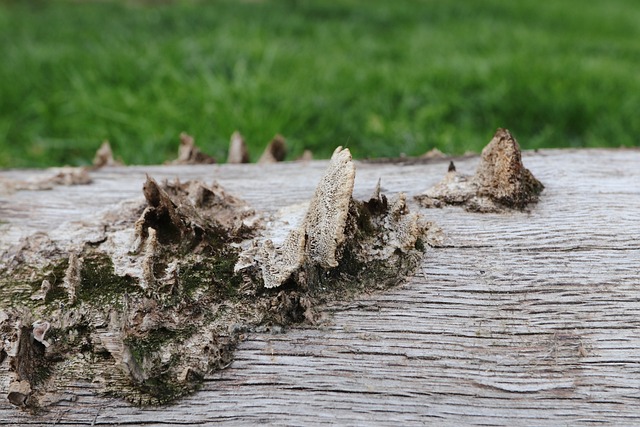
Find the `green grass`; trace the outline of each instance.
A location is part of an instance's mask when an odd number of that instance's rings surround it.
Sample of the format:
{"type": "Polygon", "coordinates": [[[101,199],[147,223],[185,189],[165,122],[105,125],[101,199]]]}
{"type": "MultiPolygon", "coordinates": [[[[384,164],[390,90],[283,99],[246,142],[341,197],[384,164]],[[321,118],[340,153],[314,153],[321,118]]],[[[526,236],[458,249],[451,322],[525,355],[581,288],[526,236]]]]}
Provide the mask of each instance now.
{"type": "Polygon", "coordinates": [[[435,146],[453,155],[482,148],[498,126],[510,128],[524,148],[640,145],[640,6],[636,0],[563,0],[543,2],[536,0],[294,1],[185,1],[146,6],[136,2],[2,1],[0,11],[0,168],[89,163],[102,140],[110,139],[115,153],[127,163],[158,163],[176,157],[179,132],[190,132],[204,151],[224,161],[230,134],[237,128],[246,136],[254,160],[275,133],[286,135],[293,159],[308,147],[318,157],[328,157],[336,145],[348,145],[356,157],[418,155],[435,146]]]}

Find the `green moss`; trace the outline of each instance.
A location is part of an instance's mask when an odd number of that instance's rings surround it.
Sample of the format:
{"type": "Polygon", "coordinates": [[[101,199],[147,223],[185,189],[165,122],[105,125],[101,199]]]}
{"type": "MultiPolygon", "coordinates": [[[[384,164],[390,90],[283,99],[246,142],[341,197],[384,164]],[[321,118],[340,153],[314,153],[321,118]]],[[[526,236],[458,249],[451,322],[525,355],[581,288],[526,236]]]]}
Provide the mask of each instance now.
{"type": "Polygon", "coordinates": [[[61,286],[63,281],[65,271],[68,264],[68,260],[60,260],[60,261],[52,263],[42,268],[35,268],[24,265],[12,270],[10,273],[6,270],[0,270],[0,301],[9,301],[11,306],[23,306],[33,309],[42,304],[42,300],[32,300],[31,297],[34,293],[40,290],[43,280],[48,280],[52,286],[44,301],[47,304],[59,299],[62,299],[66,294],[61,286]]]}
{"type": "Polygon", "coordinates": [[[145,358],[159,350],[161,346],[167,343],[173,339],[178,335],[177,332],[164,328],[161,328],[150,331],[145,337],[138,337],[132,336],[125,338],[124,342],[130,350],[135,360],[138,364],[142,364],[145,358]]]}
{"type": "Polygon", "coordinates": [[[235,274],[233,270],[237,261],[238,255],[236,251],[222,251],[216,255],[207,256],[202,261],[194,262],[187,260],[181,264],[180,272],[178,277],[183,289],[184,294],[189,297],[193,297],[198,290],[202,290],[208,295],[218,300],[234,298],[241,283],[241,278],[235,274]]]}
{"type": "Polygon", "coordinates": [[[121,302],[121,297],[127,294],[136,294],[141,292],[134,279],[127,276],[119,276],[115,274],[112,261],[107,254],[93,253],[84,256],[81,273],[81,281],[80,285],[76,291],[76,295],[78,302],[86,302],[94,304],[117,304],[121,302]]]}
{"type": "Polygon", "coordinates": [[[168,374],[164,374],[146,380],[135,388],[151,397],[150,398],[147,404],[164,404],[172,401],[186,394],[196,390],[200,381],[193,381],[186,384],[173,382],[168,374]]]}
{"type": "Polygon", "coordinates": [[[195,325],[189,325],[183,328],[175,330],[171,330],[163,327],[149,331],[146,335],[141,337],[135,336],[130,336],[125,338],[124,342],[130,350],[135,360],[138,364],[142,364],[146,358],[156,353],[164,346],[171,342],[180,343],[192,336],[196,329],[195,325]]]}
{"type": "Polygon", "coordinates": [[[144,382],[131,384],[133,387],[145,396],[145,404],[164,404],[196,389],[202,378],[192,378],[186,383],[177,383],[170,373],[171,368],[180,362],[180,354],[172,354],[169,360],[165,362],[159,361],[159,354],[163,347],[171,343],[181,343],[192,335],[197,329],[191,325],[179,330],[171,330],[164,328],[153,330],[143,337],[132,336],[125,338],[124,342],[129,349],[136,363],[140,366],[153,366],[150,370],[144,373],[149,377],[144,382]]]}

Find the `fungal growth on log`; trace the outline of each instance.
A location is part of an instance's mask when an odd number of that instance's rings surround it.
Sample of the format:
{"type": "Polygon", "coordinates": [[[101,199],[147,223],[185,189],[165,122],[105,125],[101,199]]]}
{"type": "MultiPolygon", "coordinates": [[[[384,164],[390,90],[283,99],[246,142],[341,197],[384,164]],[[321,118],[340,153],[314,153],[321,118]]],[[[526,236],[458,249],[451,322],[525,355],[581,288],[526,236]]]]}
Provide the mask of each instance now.
{"type": "Polygon", "coordinates": [[[250,332],[267,327],[283,327],[295,323],[316,323],[324,304],[356,298],[359,293],[389,287],[403,281],[420,264],[430,227],[418,214],[409,212],[403,193],[389,200],[377,187],[370,201],[357,201],[352,198],[355,170],[349,150],[338,148],[312,198],[302,222],[289,231],[284,241],[274,243],[275,230],[268,228],[266,218],[216,184],[207,185],[199,181],[159,183],[149,176],[143,186],[144,204],[118,210],[118,217],[105,215],[108,226],[103,239],[72,248],[60,248],[45,238],[40,259],[52,260],[48,265],[24,263],[28,258],[0,263],[0,298],[11,303],[0,309],[0,360],[9,360],[11,377],[7,398],[16,406],[29,409],[40,408],[69,396],[69,386],[78,379],[93,381],[102,392],[140,404],[165,403],[197,389],[207,375],[230,365],[236,345],[250,332]]]}
{"type": "Polygon", "coordinates": [[[450,163],[449,169],[443,180],[416,198],[424,207],[441,207],[445,205],[463,205],[468,211],[485,212],[499,212],[512,209],[524,210],[530,203],[538,202],[538,198],[544,187],[522,163],[520,146],[507,129],[498,129],[490,143],[483,149],[480,163],[474,176],[463,175],[457,172],[453,162],[450,163]]]}
{"type": "Polygon", "coordinates": [[[306,262],[326,268],[330,268],[338,266],[336,255],[338,248],[346,239],[344,234],[355,177],[355,169],[348,149],[343,150],[340,146],[334,153],[328,168],[320,182],[312,199],[306,215],[300,227],[291,231],[280,251],[275,250],[271,241],[267,240],[260,255],[261,259],[261,265],[265,287],[270,288],[279,286],[306,262]]]}
{"type": "Polygon", "coordinates": [[[303,221],[298,227],[291,230],[282,245],[276,248],[270,240],[265,240],[259,251],[254,248],[240,255],[243,261],[235,268],[240,271],[251,265],[260,267],[265,288],[275,288],[290,282],[294,287],[312,290],[322,285],[323,279],[346,267],[356,272],[369,264],[370,269],[364,269],[371,273],[375,269],[375,277],[354,277],[354,282],[366,283],[368,279],[373,279],[383,286],[394,278],[395,272],[402,271],[402,264],[410,264],[414,268],[412,257],[417,254],[416,248],[422,247],[426,224],[421,221],[419,215],[409,213],[403,193],[389,201],[377,188],[369,202],[359,202],[352,198],[355,175],[355,169],[349,150],[338,147],[332,156],[331,161],[315,192],[303,221]]]}

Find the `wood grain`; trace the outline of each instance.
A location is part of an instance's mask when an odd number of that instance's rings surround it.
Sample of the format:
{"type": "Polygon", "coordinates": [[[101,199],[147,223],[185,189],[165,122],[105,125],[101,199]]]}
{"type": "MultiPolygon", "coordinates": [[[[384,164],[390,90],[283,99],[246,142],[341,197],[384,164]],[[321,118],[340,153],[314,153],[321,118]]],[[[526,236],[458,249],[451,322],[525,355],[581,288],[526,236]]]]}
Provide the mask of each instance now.
{"type": "MultiPolygon", "coordinates": [[[[429,248],[420,271],[404,285],[384,293],[374,293],[359,301],[328,307],[330,324],[319,328],[295,328],[283,334],[254,334],[241,344],[231,367],[208,378],[202,390],[167,407],[137,408],[119,400],[93,395],[91,384],[79,382],[69,391],[69,399],[53,405],[48,413],[34,416],[18,411],[5,400],[0,401],[0,425],[158,425],[262,424],[295,425],[547,425],[640,424],[640,150],[546,150],[522,155],[524,163],[545,186],[540,202],[529,211],[506,214],[474,214],[455,208],[422,210],[413,202],[410,207],[442,227],[447,236],[443,247],[429,248]]],[[[119,209],[126,200],[139,199],[146,172],[155,178],[213,179],[260,210],[269,212],[309,200],[327,162],[316,161],[305,164],[121,167],[92,172],[92,185],[55,188],[40,192],[20,191],[0,197],[0,260],[5,260],[19,248],[22,239],[36,232],[47,232],[61,247],[77,244],[92,235],[99,237],[105,212],[119,209]]],[[[355,197],[368,198],[380,177],[384,193],[404,191],[411,197],[439,181],[447,170],[448,160],[423,163],[357,163],[355,197]]],[[[3,171],[1,179],[24,179],[47,171],[3,171]]],[[[469,158],[456,161],[457,170],[472,174],[479,159],[469,158]]],[[[0,367],[0,392],[6,394],[8,379],[6,361],[0,367]]]]}

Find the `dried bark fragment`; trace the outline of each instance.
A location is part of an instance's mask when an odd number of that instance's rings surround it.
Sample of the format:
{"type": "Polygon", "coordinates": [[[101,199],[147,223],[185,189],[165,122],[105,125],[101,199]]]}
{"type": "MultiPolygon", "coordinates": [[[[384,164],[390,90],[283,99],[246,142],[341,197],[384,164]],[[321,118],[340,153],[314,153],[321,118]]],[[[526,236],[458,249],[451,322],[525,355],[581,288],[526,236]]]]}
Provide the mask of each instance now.
{"type": "MultiPolygon", "coordinates": [[[[383,284],[389,280],[386,270],[403,258],[415,253],[416,246],[425,232],[425,227],[417,214],[409,214],[403,193],[398,196],[389,204],[380,190],[379,182],[371,201],[364,203],[353,200],[352,195],[355,178],[355,168],[349,150],[337,147],[327,168],[317,187],[302,223],[291,231],[282,245],[277,247],[267,239],[257,255],[253,248],[241,255],[242,262],[236,268],[240,270],[251,264],[248,260],[253,256],[261,270],[265,288],[274,288],[292,282],[302,289],[316,289],[326,277],[339,273],[344,277],[353,276],[359,279],[353,279],[363,283],[370,281],[371,277],[365,277],[356,270],[366,271],[376,276],[376,280],[383,284]],[[376,269],[367,271],[375,263],[376,269]],[[346,257],[350,258],[348,262],[342,262],[346,257]]],[[[344,285],[337,282],[336,289],[344,285]]]]}
{"type": "Polygon", "coordinates": [[[505,129],[498,129],[492,140],[482,151],[482,160],[476,172],[474,179],[478,187],[477,194],[481,197],[487,197],[499,205],[510,208],[523,209],[530,203],[538,201],[538,196],[544,187],[522,163],[520,147],[515,138],[505,129]]]}
{"type": "Polygon", "coordinates": [[[262,262],[260,266],[265,288],[271,288],[278,287],[291,277],[292,274],[300,269],[305,260],[305,234],[303,228],[298,228],[291,231],[282,246],[278,248],[275,247],[271,240],[266,240],[261,249],[260,255],[262,262]]]}
{"type": "Polygon", "coordinates": [[[26,406],[29,398],[32,392],[31,386],[29,381],[24,380],[22,381],[13,381],[9,386],[7,397],[10,403],[16,406],[26,406]]]}
{"type": "Polygon", "coordinates": [[[307,149],[305,149],[301,156],[296,160],[306,162],[313,160],[313,154],[311,150],[307,149]]]}
{"type": "Polygon", "coordinates": [[[92,179],[86,167],[70,167],[65,167],[48,169],[54,174],[43,178],[39,177],[26,180],[16,180],[0,179],[0,194],[10,194],[16,191],[37,191],[50,190],[59,185],[71,186],[74,185],[86,185],[91,183],[92,179]]]}
{"type": "Polygon", "coordinates": [[[85,185],[90,184],[92,180],[88,172],[87,168],[81,167],[64,167],[56,170],[56,174],[51,178],[49,180],[50,183],[54,185],[64,185],[68,186],[75,185],[85,185]]]}
{"type": "Polygon", "coordinates": [[[46,347],[49,347],[49,342],[45,340],[45,336],[47,332],[50,328],[50,323],[46,321],[37,321],[33,323],[33,330],[32,334],[34,339],[42,344],[46,347]]]}
{"type": "Polygon", "coordinates": [[[15,332],[7,336],[7,330],[6,325],[2,327],[2,331],[5,336],[4,342],[11,342],[12,349],[9,354],[11,370],[14,376],[9,387],[7,397],[10,402],[17,406],[27,406],[33,404],[32,400],[33,388],[43,381],[49,367],[49,364],[45,357],[45,351],[47,344],[40,342],[48,328],[48,322],[36,322],[32,328],[23,324],[29,321],[30,316],[27,312],[13,311],[3,323],[10,321],[15,324],[15,332]]]}
{"type": "Polygon", "coordinates": [[[530,203],[538,202],[538,197],[544,187],[522,163],[520,147],[515,139],[506,129],[498,129],[491,142],[483,149],[479,166],[474,176],[469,176],[458,173],[451,161],[448,172],[443,180],[415,198],[425,207],[441,207],[445,205],[463,205],[467,210],[481,212],[500,212],[512,209],[524,210],[530,203]]]}
{"type": "Polygon", "coordinates": [[[76,253],[71,253],[68,260],[68,267],[65,273],[63,281],[63,286],[66,290],[68,297],[68,302],[71,304],[75,303],[76,297],[76,293],[81,281],[81,273],[82,261],[76,253]]]}
{"type": "Polygon", "coordinates": [[[186,133],[180,133],[180,143],[178,155],[178,158],[170,164],[213,164],[217,162],[215,158],[204,153],[195,145],[194,138],[186,133]]]}
{"type": "Polygon", "coordinates": [[[240,132],[236,131],[231,135],[230,144],[228,156],[227,163],[234,164],[249,163],[250,160],[248,150],[245,141],[240,132]]]}
{"type": "Polygon", "coordinates": [[[426,207],[441,207],[444,205],[462,205],[472,198],[475,194],[475,188],[471,182],[471,178],[467,176],[459,174],[456,170],[454,163],[451,161],[447,172],[443,180],[428,190],[423,194],[417,197],[421,204],[426,207]]]}
{"type": "Polygon", "coordinates": [[[304,219],[299,228],[291,231],[281,248],[276,249],[268,239],[261,252],[262,261],[261,266],[265,287],[270,288],[279,286],[283,283],[306,262],[325,268],[337,267],[336,254],[338,247],[345,239],[344,233],[355,177],[355,170],[349,150],[338,147],[334,152],[327,168],[317,187],[304,219]]]}
{"type": "Polygon", "coordinates": [[[109,142],[105,140],[101,145],[99,149],[97,150],[92,163],[94,169],[98,169],[103,167],[122,166],[121,162],[115,160],[113,154],[112,149],[109,142]]]}
{"type": "Polygon", "coordinates": [[[170,242],[178,243],[185,248],[194,248],[201,243],[206,229],[237,240],[251,234],[253,229],[259,226],[259,221],[254,211],[243,201],[225,192],[217,183],[207,186],[200,182],[175,183],[166,183],[161,187],[153,178],[147,177],[143,190],[148,206],[136,223],[134,251],[138,252],[141,244],[147,239],[149,227],[156,231],[158,240],[162,245],[170,242]]]}
{"type": "Polygon", "coordinates": [[[258,162],[259,164],[280,162],[284,160],[286,156],[287,152],[286,139],[281,135],[277,133],[271,141],[267,146],[261,157],[259,158],[258,162]]]}
{"type": "Polygon", "coordinates": [[[336,259],[336,253],[338,246],[342,244],[345,238],[344,232],[355,179],[355,167],[349,150],[338,147],[333,153],[330,164],[316,189],[304,221],[304,227],[307,238],[306,244],[308,257],[311,262],[326,268],[336,267],[339,263],[336,259]]]}
{"type": "Polygon", "coordinates": [[[435,147],[423,154],[420,158],[425,159],[442,159],[447,157],[443,152],[436,147],[435,147]]]}

